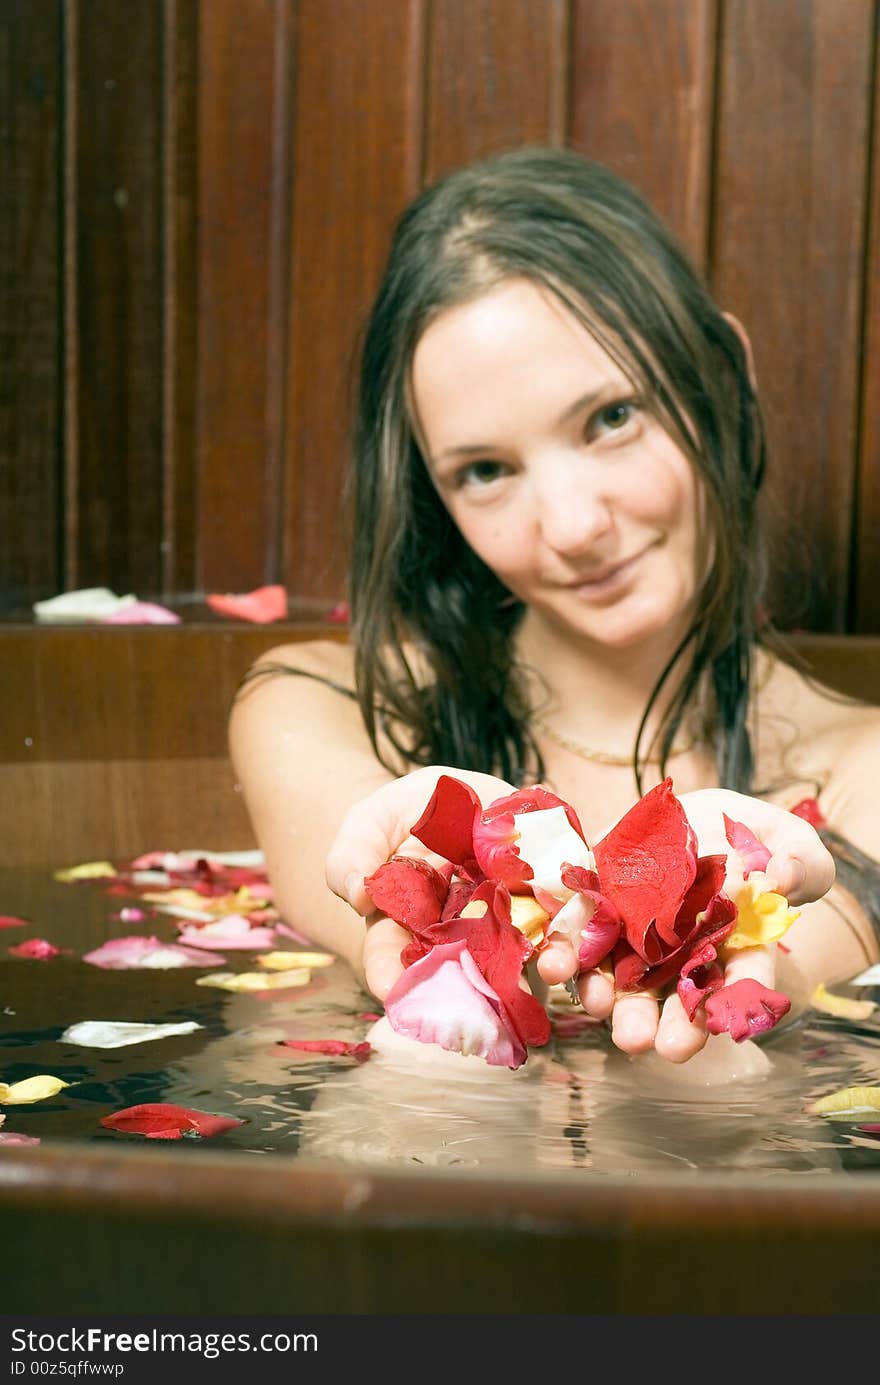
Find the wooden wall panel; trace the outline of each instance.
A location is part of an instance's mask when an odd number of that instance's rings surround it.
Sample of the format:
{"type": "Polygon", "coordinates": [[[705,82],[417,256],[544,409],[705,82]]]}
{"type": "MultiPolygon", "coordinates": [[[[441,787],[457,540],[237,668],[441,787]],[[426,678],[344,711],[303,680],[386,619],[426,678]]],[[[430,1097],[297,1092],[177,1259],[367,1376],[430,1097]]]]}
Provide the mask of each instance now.
{"type": "Polygon", "coordinates": [[[60,280],[61,216],[58,179],[62,85],[60,0],[6,0],[0,8],[0,330],[0,612],[12,609],[59,589],[61,511],[59,446],[62,390],[60,372],[61,294],[60,280]]]}
{"type": "Polygon", "coordinates": [[[280,413],[278,402],[283,386],[283,291],[279,292],[277,257],[283,251],[287,178],[296,174],[287,168],[283,181],[277,177],[277,162],[289,163],[287,124],[287,64],[291,31],[291,0],[200,0],[199,160],[198,509],[190,518],[197,531],[197,586],[206,591],[243,591],[279,578],[278,563],[280,413]]]}
{"type": "Polygon", "coordinates": [[[727,0],[722,49],[722,91],[716,172],[714,283],[719,299],[739,316],[752,336],[759,384],[767,415],[772,482],[766,509],[776,568],[770,609],[788,625],[816,630],[846,629],[857,423],[860,312],[874,17],[874,0],[727,0]]]}
{"type": "Polygon", "coordinates": [[[458,165],[524,143],[560,145],[565,142],[567,114],[567,63],[568,7],[564,0],[434,0],[429,12],[426,93],[425,181],[429,182],[458,165]]]}
{"type": "Polygon", "coordinates": [[[348,550],[341,510],[342,489],[348,451],[353,360],[367,311],[380,277],[394,220],[419,187],[424,8],[422,0],[385,0],[380,6],[355,0],[301,0],[297,10],[289,343],[284,510],[285,520],[284,580],[292,592],[327,604],[344,595],[348,550]]]}
{"type": "Polygon", "coordinates": [[[873,57],[874,114],[870,161],[871,200],[865,268],[861,370],[861,430],[853,536],[852,569],[854,586],[848,628],[863,633],[880,631],[880,466],[880,100],[877,93],[880,80],[880,9],[878,5],[875,27],[873,57]]]}
{"type": "Polygon", "coordinates": [[[67,273],[77,278],[68,295],[68,399],[73,425],[69,430],[66,575],[69,586],[105,585],[146,595],[161,587],[162,495],[162,137],[162,9],[151,0],[68,0],[67,229],[69,236],[67,273]]]}
{"type": "Polygon", "coordinates": [[[616,0],[574,0],[571,46],[571,145],[631,181],[678,235],[696,265],[705,270],[708,245],[718,12],[718,0],[634,0],[622,5],[616,0]]]}

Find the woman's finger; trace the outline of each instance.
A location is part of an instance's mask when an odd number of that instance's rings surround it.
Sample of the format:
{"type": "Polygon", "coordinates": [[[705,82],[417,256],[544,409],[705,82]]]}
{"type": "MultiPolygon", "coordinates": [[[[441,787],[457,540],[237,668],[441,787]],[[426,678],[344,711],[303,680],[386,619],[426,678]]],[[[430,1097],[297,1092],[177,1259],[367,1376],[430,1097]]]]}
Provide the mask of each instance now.
{"type": "Polygon", "coordinates": [[[689,1020],[687,1013],[677,993],[673,991],[663,1003],[655,1039],[655,1049],[660,1056],[674,1063],[682,1063],[692,1057],[704,1047],[708,1037],[705,1018],[701,1010],[697,1011],[693,1021],[689,1020]]]}
{"type": "Polygon", "coordinates": [[[377,916],[375,922],[368,924],[363,951],[363,959],[365,978],[368,989],[378,1000],[383,1001],[404,969],[400,959],[401,950],[412,940],[410,934],[396,922],[386,917],[377,916]]]}
{"type": "Polygon", "coordinates": [[[660,1009],[657,996],[647,993],[621,995],[615,1002],[611,1017],[612,1030],[611,1034],[613,1043],[624,1052],[635,1054],[646,1052],[653,1047],[658,1028],[660,1009]]]}

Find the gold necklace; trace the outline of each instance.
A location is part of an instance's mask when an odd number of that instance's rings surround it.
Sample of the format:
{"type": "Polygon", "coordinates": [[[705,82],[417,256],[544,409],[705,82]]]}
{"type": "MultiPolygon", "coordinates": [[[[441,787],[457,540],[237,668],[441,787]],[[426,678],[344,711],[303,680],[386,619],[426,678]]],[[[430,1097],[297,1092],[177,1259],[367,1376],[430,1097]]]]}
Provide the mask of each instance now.
{"type": "MultiPolygon", "coordinates": [[[[533,727],[562,748],[585,760],[597,763],[621,767],[632,767],[632,756],[623,756],[590,748],[565,736],[546,723],[539,715],[533,714],[531,719],[533,727]]],[[[703,736],[695,735],[682,745],[671,747],[667,759],[676,758],[692,750],[703,741],[703,736]]],[[[648,764],[659,763],[659,756],[648,756],[641,762],[648,764]]]]}

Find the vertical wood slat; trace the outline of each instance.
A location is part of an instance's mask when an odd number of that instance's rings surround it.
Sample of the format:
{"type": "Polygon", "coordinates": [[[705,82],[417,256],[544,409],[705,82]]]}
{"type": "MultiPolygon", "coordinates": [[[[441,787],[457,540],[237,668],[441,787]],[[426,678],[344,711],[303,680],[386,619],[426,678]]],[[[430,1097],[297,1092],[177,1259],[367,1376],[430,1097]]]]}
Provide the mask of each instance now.
{"type": "Polygon", "coordinates": [[[717,297],[741,318],[752,338],[768,427],[771,485],[766,514],[776,572],[769,603],[776,618],[789,627],[831,631],[846,629],[857,418],[857,393],[867,149],[874,0],[778,0],[770,7],[758,0],[727,0],[725,16],[715,224],[714,281],[717,297]]]}
{"type": "Polygon", "coordinates": [[[273,178],[273,138],[279,137],[275,114],[279,102],[277,44],[288,41],[290,0],[199,0],[198,194],[199,218],[198,433],[198,505],[190,519],[196,530],[196,579],[201,590],[241,591],[280,577],[266,562],[274,550],[273,530],[279,497],[272,487],[270,419],[279,406],[271,401],[283,388],[283,364],[270,356],[270,346],[281,334],[271,323],[286,308],[282,296],[273,302],[269,289],[278,282],[272,259],[278,240],[274,222],[286,219],[285,186],[273,178]]]}
{"type": "Polygon", "coordinates": [[[195,519],[197,512],[195,485],[195,438],[197,318],[197,184],[198,0],[163,0],[162,111],[162,177],[163,311],[162,394],[163,470],[162,501],[161,590],[165,597],[192,591],[195,584],[195,519]]]}
{"type": "Polygon", "coordinates": [[[697,267],[705,271],[708,247],[716,51],[718,36],[718,0],[633,0],[622,6],[618,0],[574,0],[571,57],[572,68],[570,144],[582,153],[606,165],[635,185],[679,238],[697,267]]]}
{"type": "Polygon", "coordinates": [[[568,7],[564,0],[434,0],[429,10],[425,177],[429,183],[460,164],[522,144],[562,145],[565,141],[568,98],[567,72],[568,7]]]}
{"type": "Polygon", "coordinates": [[[75,244],[77,357],[74,390],[77,433],[77,495],[66,498],[77,508],[75,553],[69,555],[68,576],[75,585],[106,585],[144,595],[158,592],[161,586],[162,466],[162,417],[161,380],[163,287],[161,229],[162,201],[161,134],[162,10],[151,1],[69,0],[76,46],[75,244]]]}
{"type": "Polygon", "coordinates": [[[13,611],[59,589],[61,508],[58,465],[62,388],[59,372],[61,319],[60,284],[61,228],[58,182],[60,113],[62,100],[60,0],[7,0],[0,8],[0,325],[0,610],[13,611]]]}
{"type": "Polygon", "coordinates": [[[880,97],[877,92],[880,81],[880,10],[878,6],[874,37],[872,89],[874,93],[873,124],[870,159],[870,179],[871,195],[865,263],[865,285],[861,371],[861,428],[856,499],[856,522],[853,527],[854,555],[854,586],[849,629],[863,633],[880,631],[880,545],[876,539],[880,528],[880,343],[880,97]]]}
{"type": "Polygon", "coordinates": [[[300,0],[297,12],[295,84],[289,360],[286,402],[285,582],[291,592],[324,606],[344,595],[348,552],[340,513],[349,437],[352,371],[359,335],[384,262],[393,222],[419,187],[423,0],[384,0],[383,5],[365,5],[359,0],[300,0]]]}

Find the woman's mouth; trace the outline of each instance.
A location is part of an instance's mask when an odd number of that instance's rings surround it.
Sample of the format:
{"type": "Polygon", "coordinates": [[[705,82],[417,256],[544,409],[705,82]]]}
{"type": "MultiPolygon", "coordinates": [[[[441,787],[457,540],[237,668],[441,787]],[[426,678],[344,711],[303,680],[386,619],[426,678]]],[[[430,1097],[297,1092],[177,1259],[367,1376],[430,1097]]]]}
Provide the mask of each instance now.
{"type": "Polygon", "coordinates": [[[588,598],[597,597],[615,593],[629,581],[646,550],[641,550],[631,557],[616,563],[604,565],[592,572],[582,575],[567,585],[570,589],[588,598]]]}

